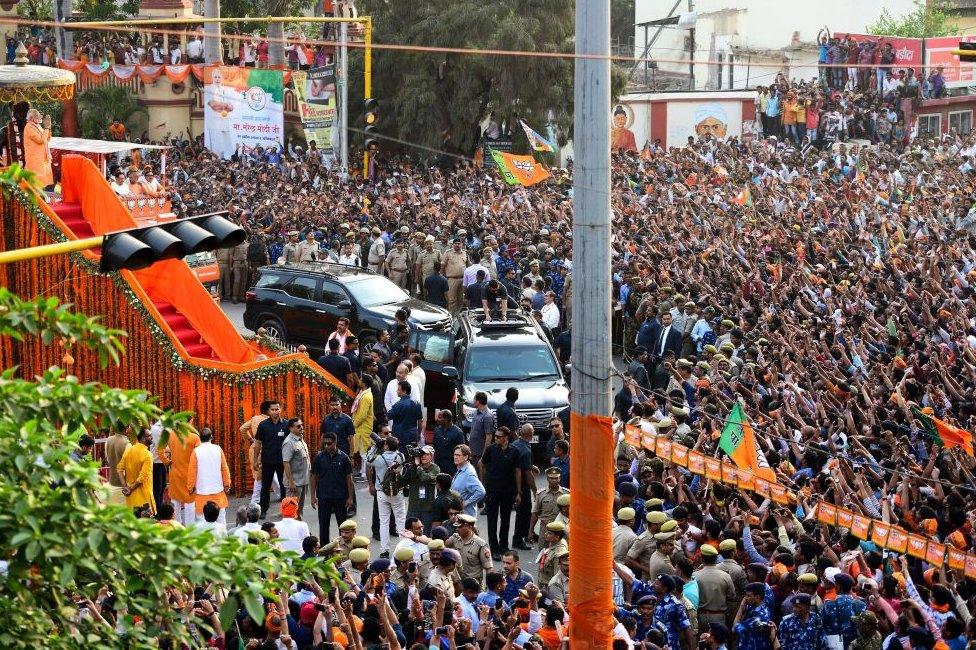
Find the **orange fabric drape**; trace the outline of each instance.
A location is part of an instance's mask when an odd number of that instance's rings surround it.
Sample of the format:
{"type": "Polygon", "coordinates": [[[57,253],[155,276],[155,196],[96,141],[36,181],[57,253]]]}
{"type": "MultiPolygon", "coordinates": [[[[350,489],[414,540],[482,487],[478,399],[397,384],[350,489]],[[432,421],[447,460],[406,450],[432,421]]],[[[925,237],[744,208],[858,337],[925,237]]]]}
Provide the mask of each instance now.
{"type": "Polygon", "coordinates": [[[174,66],[163,66],[163,70],[168,79],[173,83],[183,83],[191,73],[191,67],[188,65],[182,65],[174,66]]]}
{"type": "Polygon", "coordinates": [[[593,415],[585,416],[572,412],[571,417],[571,428],[574,438],[574,447],[570,459],[570,474],[573,480],[570,509],[570,566],[568,606],[570,617],[570,644],[574,649],[607,648],[611,646],[612,632],[614,626],[612,592],[613,552],[611,547],[614,492],[613,467],[614,436],[611,418],[593,415]]]}

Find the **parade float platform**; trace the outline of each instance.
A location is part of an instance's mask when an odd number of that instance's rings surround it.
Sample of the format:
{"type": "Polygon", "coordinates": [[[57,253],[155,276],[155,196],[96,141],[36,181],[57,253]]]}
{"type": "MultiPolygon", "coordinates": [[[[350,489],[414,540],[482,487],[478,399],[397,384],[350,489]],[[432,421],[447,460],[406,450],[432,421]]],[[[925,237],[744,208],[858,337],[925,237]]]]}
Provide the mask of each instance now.
{"type": "MultiPolygon", "coordinates": [[[[0,272],[0,283],[24,298],[55,296],[87,315],[99,317],[105,325],[126,331],[125,352],[120,364],[101,367],[97,356],[77,345],[45,345],[31,337],[22,342],[6,339],[0,343],[0,360],[4,368],[18,366],[23,377],[32,377],[55,365],[65,366],[68,352],[74,361],[66,368],[83,381],[97,381],[115,387],[147,390],[157,396],[162,407],[195,413],[195,426],[211,426],[230,463],[234,492],[244,492],[250,482],[247,461],[247,442],[237,429],[255,413],[261,400],[280,399],[284,414],[317,423],[326,415],[329,397],[337,393],[347,403],[354,395],[338,380],[324,371],[303,352],[287,353],[241,336],[184,260],[162,260],[143,270],[99,273],[99,249],[8,264],[0,272]]],[[[48,202],[43,194],[26,187],[3,201],[0,241],[4,251],[80,239],[140,225],[123,201],[114,193],[93,160],[79,155],[65,154],[62,160],[62,195],[57,202],[48,202]]],[[[317,449],[318,426],[308,429],[310,448],[317,449]]],[[[92,423],[92,434],[96,433],[100,423],[92,423]]]]}

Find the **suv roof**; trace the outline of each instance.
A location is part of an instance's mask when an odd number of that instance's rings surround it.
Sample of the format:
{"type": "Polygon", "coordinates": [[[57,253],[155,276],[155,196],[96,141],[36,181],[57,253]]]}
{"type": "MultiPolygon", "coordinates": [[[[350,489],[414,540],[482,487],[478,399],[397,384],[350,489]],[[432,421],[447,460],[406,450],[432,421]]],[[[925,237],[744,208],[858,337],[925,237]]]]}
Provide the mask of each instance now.
{"type": "Polygon", "coordinates": [[[359,276],[373,276],[377,274],[369,270],[357,266],[345,265],[334,262],[315,261],[317,262],[291,262],[283,264],[274,264],[262,267],[261,271],[287,270],[317,274],[332,279],[340,280],[344,278],[359,276]]]}
{"type": "Polygon", "coordinates": [[[491,320],[486,322],[484,312],[481,308],[471,310],[463,310],[458,317],[463,326],[469,333],[471,339],[498,341],[504,338],[506,343],[527,343],[547,340],[534,318],[521,314],[509,312],[506,321],[491,320]]]}

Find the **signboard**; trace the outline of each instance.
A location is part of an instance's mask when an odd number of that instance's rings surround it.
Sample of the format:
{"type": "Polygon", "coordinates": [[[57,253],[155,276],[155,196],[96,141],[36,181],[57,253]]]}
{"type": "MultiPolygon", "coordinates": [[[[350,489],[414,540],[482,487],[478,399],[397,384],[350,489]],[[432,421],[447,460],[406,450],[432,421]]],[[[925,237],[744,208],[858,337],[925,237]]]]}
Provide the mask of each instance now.
{"type": "Polygon", "coordinates": [[[857,42],[872,41],[891,44],[895,55],[894,68],[915,68],[917,74],[921,72],[920,68],[922,64],[922,39],[891,37],[863,34],[849,34],[841,32],[836,32],[832,35],[840,39],[850,35],[857,42]]]}
{"type": "Polygon", "coordinates": [[[925,53],[926,75],[937,66],[943,66],[943,77],[947,88],[967,87],[976,84],[976,78],[974,78],[974,63],[960,63],[958,56],[951,54],[952,50],[958,48],[959,42],[976,42],[976,35],[958,36],[925,39],[925,53]]]}
{"type": "Polygon", "coordinates": [[[297,71],[293,73],[294,88],[306,141],[310,146],[313,141],[319,150],[325,153],[332,152],[332,134],[336,116],[337,105],[335,65],[330,65],[305,71],[297,71]]]}
{"type": "Polygon", "coordinates": [[[269,70],[230,66],[204,67],[204,126],[206,147],[224,158],[230,158],[240,147],[249,150],[260,146],[264,148],[275,147],[282,149],[284,133],[283,116],[283,76],[281,70],[269,70]]]}

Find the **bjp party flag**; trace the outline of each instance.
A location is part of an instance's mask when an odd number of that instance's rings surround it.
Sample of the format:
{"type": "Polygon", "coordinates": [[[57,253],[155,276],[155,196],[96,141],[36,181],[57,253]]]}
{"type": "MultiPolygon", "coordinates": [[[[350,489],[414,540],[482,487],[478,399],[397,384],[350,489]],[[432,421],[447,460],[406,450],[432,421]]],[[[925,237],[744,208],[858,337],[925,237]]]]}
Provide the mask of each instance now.
{"type": "Polygon", "coordinates": [[[719,446],[738,466],[750,469],[757,478],[761,478],[772,483],[776,483],[776,476],[756,441],[753,429],[742,409],[741,404],[737,402],[733,408],[722,431],[719,446]]]}
{"type": "Polygon", "coordinates": [[[550,177],[550,173],[531,156],[515,155],[497,151],[492,149],[491,154],[499,169],[505,182],[510,185],[519,184],[527,187],[550,177]]]}

